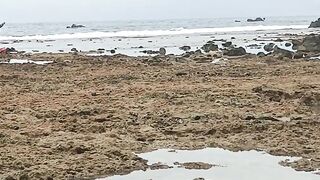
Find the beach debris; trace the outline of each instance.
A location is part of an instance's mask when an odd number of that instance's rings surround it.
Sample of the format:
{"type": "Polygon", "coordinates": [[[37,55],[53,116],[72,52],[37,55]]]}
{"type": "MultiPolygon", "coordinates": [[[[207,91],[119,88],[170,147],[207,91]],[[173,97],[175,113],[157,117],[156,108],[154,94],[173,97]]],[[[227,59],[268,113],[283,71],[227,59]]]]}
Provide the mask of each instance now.
{"type": "Polygon", "coordinates": [[[255,19],[247,19],[247,22],[261,22],[265,21],[265,18],[258,17],[255,19]]]}
{"type": "Polygon", "coordinates": [[[5,24],[5,22],[4,22],[0,24],[0,28],[2,28],[5,24]]]}
{"type": "Polygon", "coordinates": [[[183,46],[178,49],[185,51],[190,51],[191,49],[191,47],[189,46],[183,46]]]}
{"type": "Polygon", "coordinates": [[[217,46],[214,41],[208,41],[208,42],[200,48],[203,50],[207,53],[211,51],[215,51],[219,50],[218,44],[217,46]]]}
{"type": "Polygon", "coordinates": [[[310,24],[309,28],[320,28],[320,17],[319,19],[315,21],[310,24]]]}
{"type": "Polygon", "coordinates": [[[84,28],[86,26],[82,25],[73,24],[70,26],[65,27],[69,29],[70,28],[84,28]]]}

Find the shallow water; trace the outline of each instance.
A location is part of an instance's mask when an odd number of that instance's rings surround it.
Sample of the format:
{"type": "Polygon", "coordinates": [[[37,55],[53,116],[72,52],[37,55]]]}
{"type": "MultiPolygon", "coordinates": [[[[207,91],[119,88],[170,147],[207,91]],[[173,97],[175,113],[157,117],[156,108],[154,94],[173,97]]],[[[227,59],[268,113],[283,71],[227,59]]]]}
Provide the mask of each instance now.
{"type": "MultiPolygon", "coordinates": [[[[146,50],[159,50],[160,47],[165,47],[168,54],[182,54],[183,52],[178,48],[185,45],[191,46],[193,51],[198,49],[208,41],[215,39],[223,39],[234,42],[233,44],[244,47],[253,44],[266,43],[253,40],[258,37],[266,38],[266,35],[271,38],[280,34],[290,33],[294,34],[309,33],[314,30],[307,29],[308,25],[317,17],[270,17],[264,22],[248,23],[245,18],[236,18],[242,21],[241,23],[234,23],[235,18],[208,19],[165,20],[157,21],[140,21],[118,22],[83,22],[78,24],[85,24],[87,28],[71,29],[64,28],[73,23],[47,23],[25,24],[8,24],[0,30],[0,47],[13,47],[21,51],[34,52],[70,52],[73,47],[80,51],[87,51],[101,49],[111,50],[115,48],[117,53],[135,56],[145,55],[139,51],[146,50]],[[237,38],[231,40],[231,36],[237,38]],[[136,48],[142,46],[144,48],[136,48]]],[[[247,48],[248,53],[256,53],[264,50],[247,48]]],[[[110,51],[106,51],[104,54],[111,55],[110,51]]],[[[221,46],[220,42],[216,43],[221,46]]]]}
{"type": "Polygon", "coordinates": [[[40,65],[44,65],[49,64],[54,62],[52,61],[36,61],[25,59],[11,59],[7,62],[3,62],[1,63],[10,64],[28,64],[28,63],[40,65]]]}
{"type": "Polygon", "coordinates": [[[320,176],[312,173],[302,172],[298,172],[291,168],[279,165],[279,162],[287,160],[292,161],[298,160],[300,158],[290,157],[281,157],[273,156],[263,152],[253,151],[235,152],[214,148],[206,148],[208,149],[189,151],[178,151],[172,152],[171,150],[165,149],[139,155],[139,157],[148,160],[149,165],[160,162],[173,167],[172,169],[152,170],[142,171],[137,171],[125,176],[115,176],[98,180],[101,180],[166,180],[170,179],[181,180],[192,180],[196,178],[203,178],[207,180],[283,180],[287,179],[294,180],[319,180],[320,176]],[[189,170],[175,166],[174,167],[174,162],[184,163],[189,162],[200,162],[218,165],[208,170],[189,170]]]}

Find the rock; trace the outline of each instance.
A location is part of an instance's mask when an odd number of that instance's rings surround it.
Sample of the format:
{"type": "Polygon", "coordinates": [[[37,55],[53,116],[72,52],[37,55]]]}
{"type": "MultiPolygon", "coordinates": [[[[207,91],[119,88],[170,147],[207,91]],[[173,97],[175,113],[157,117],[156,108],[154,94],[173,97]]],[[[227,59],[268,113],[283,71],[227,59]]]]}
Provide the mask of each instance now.
{"type": "Polygon", "coordinates": [[[7,176],[4,180],[17,180],[11,176],[7,176]]]}
{"type": "Polygon", "coordinates": [[[274,41],[277,42],[282,42],[284,41],[280,38],[278,38],[274,41]]]}
{"type": "Polygon", "coordinates": [[[214,41],[210,41],[208,42],[200,48],[203,50],[205,51],[203,52],[209,53],[207,52],[213,51],[217,51],[219,49],[218,45],[215,45],[214,41]]]}
{"type": "Polygon", "coordinates": [[[294,53],[294,55],[293,59],[300,59],[305,57],[305,54],[301,52],[297,51],[298,52],[294,53]]]}
{"type": "Polygon", "coordinates": [[[159,54],[159,51],[149,50],[144,50],[139,52],[146,54],[151,54],[149,55],[154,54],[159,54]]]}
{"type": "Polygon", "coordinates": [[[72,47],[71,52],[77,52],[79,51],[75,48],[73,48],[72,47]]]}
{"type": "Polygon", "coordinates": [[[181,166],[179,167],[184,168],[190,170],[206,170],[210,169],[216,165],[214,165],[210,164],[201,162],[193,162],[181,163],[175,162],[174,165],[181,166]]]}
{"type": "Polygon", "coordinates": [[[0,24],[0,28],[2,28],[5,24],[5,22],[4,22],[0,24]]]}
{"type": "Polygon", "coordinates": [[[166,55],[166,49],[164,48],[160,48],[159,50],[159,54],[163,56],[166,55]]]}
{"type": "Polygon", "coordinates": [[[232,40],[237,39],[235,37],[231,37],[232,40]]]}
{"type": "Polygon", "coordinates": [[[228,47],[232,46],[232,42],[224,42],[226,43],[222,43],[223,48],[224,47],[228,47]]]}
{"type": "Polygon", "coordinates": [[[117,52],[114,50],[115,49],[111,50],[110,51],[111,54],[115,54],[117,52]]]}
{"type": "Polygon", "coordinates": [[[275,46],[277,46],[273,43],[270,43],[264,46],[264,50],[268,52],[272,52],[273,51],[275,46]]]}
{"type": "Polygon", "coordinates": [[[319,19],[315,21],[310,24],[309,28],[320,28],[320,17],[319,19]]]}
{"type": "Polygon", "coordinates": [[[235,20],[235,22],[240,23],[238,22],[242,22],[239,20],[235,20]]]}
{"type": "Polygon", "coordinates": [[[86,26],[82,25],[72,24],[71,26],[67,26],[67,28],[84,28],[86,26]]]}
{"type": "Polygon", "coordinates": [[[293,59],[294,54],[295,53],[288,50],[282,49],[277,46],[275,46],[273,53],[275,55],[276,55],[281,58],[286,57],[292,59],[293,59]]]}
{"type": "Polygon", "coordinates": [[[312,34],[307,36],[301,40],[292,40],[293,48],[295,50],[308,53],[312,52],[315,53],[319,53],[320,51],[320,35],[319,35],[312,34]]]}
{"type": "Polygon", "coordinates": [[[30,179],[28,175],[26,174],[24,174],[20,176],[19,179],[20,180],[29,180],[30,179]]]}
{"type": "Polygon", "coordinates": [[[178,49],[185,51],[190,51],[191,49],[191,47],[189,46],[183,46],[178,49]]]}
{"type": "Polygon", "coordinates": [[[201,55],[202,53],[203,52],[199,49],[195,51],[194,54],[201,55]]]}
{"type": "Polygon", "coordinates": [[[156,170],[167,169],[173,168],[173,167],[163,164],[159,162],[154,164],[153,164],[148,167],[152,170],[156,170]]]}
{"type": "Polygon", "coordinates": [[[10,48],[6,48],[6,51],[9,53],[16,52],[18,51],[14,48],[12,47],[10,48]]]}
{"type": "Polygon", "coordinates": [[[286,48],[287,47],[289,47],[293,44],[289,43],[285,43],[286,48]]]}
{"type": "Polygon", "coordinates": [[[259,18],[253,19],[247,19],[247,22],[261,22],[265,21],[265,18],[257,17],[259,18]]]}
{"type": "Polygon", "coordinates": [[[223,54],[229,56],[241,56],[246,54],[246,50],[242,47],[237,47],[239,48],[232,48],[223,50],[223,54]]]}
{"type": "Polygon", "coordinates": [[[259,57],[265,57],[267,55],[263,52],[260,52],[256,55],[259,57]]]}

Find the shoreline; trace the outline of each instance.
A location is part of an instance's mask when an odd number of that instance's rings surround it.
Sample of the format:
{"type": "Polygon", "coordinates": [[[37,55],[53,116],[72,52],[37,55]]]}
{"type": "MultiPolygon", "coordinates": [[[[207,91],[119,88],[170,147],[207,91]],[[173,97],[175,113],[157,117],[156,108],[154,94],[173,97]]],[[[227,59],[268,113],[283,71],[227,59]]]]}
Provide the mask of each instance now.
{"type": "MultiPolygon", "coordinates": [[[[190,150],[211,147],[217,147],[233,151],[246,150],[263,150],[271,155],[303,157],[303,159],[286,165],[301,171],[314,171],[320,169],[320,117],[320,60],[307,60],[302,57],[295,59],[293,54],[276,49],[269,56],[247,55],[230,57],[214,51],[206,54],[191,52],[186,56],[162,55],[136,57],[121,55],[91,57],[78,54],[9,54],[4,59],[15,59],[44,60],[54,62],[46,65],[26,64],[0,64],[0,146],[0,179],[10,178],[17,179],[22,177],[50,179],[91,179],[119,174],[125,174],[135,170],[147,168],[146,162],[134,154],[165,148],[190,150]],[[215,64],[211,62],[220,58],[215,64]]],[[[303,46],[309,47],[309,43],[301,42],[303,46]]]]}
{"type": "Polygon", "coordinates": [[[320,165],[317,160],[320,152],[318,126],[320,122],[317,115],[318,111],[312,104],[303,104],[305,99],[316,98],[320,90],[319,81],[319,61],[289,60],[276,60],[272,57],[257,58],[249,57],[234,58],[223,65],[209,63],[181,62],[159,57],[131,57],[120,55],[105,57],[91,57],[71,55],[50,55],[44,54],[33,56],[41,59],[54,60],[55,63],[42,66],[30,64],[17,65],[13,64],[1,64],[1,116],[3,117],[1,125],[1,139],[3,143],[1,150],[3,166],[0,174],[20,177],[25,171],[32,178],[38,177],[60,179],[72,178],[79,179],[96,175],[114,175],[110,172],[127,172],[123,169],[138,168],[146,168],[144,163],[130,152],[144,152],[160,148],[197,149],[207,147],[218,147],[236,151],[240,150],[263,149],[272,155],[283,155],[302,156],[303,160],[291,166],[299,170],[316,170],[320,165]],[[281,122],[282,117],[290,118],[290,122],[281,122]],[[14,170],[18,163],[25,170],[14,170]],[[310,162],[306,159],[315,159],[310,162]]]}

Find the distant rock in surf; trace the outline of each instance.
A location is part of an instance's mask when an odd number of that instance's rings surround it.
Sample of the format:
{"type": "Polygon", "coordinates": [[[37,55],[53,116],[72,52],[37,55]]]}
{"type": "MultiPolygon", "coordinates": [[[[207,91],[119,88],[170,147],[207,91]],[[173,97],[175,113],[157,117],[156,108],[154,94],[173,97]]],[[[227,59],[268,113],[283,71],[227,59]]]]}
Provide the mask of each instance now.
{"type": "Polygon", "coordinates": [[[73,24],[70,26],[65,27],[69,29],[70,28],[84,28],[86,26],[82,25],[73,24]]]}
{"type": "Polygon", "coordinates": [[[242,22],[239,20],[235,20],[236,23],[242,22]]]}
{"type": "Polygon", "coordinates": [[[261,22],[265,21],[265,18],[257,17],[259,18],[253,19],[247,19],[247,22],[261,22]]]}
{"type": "Polygon", "coordinates": [[[320,28],[320,17],[319,19],[315,21],[310,24],[309,28],[320,28]]]}
{"type": "Polygon", "coordinates": [[[186,51],[186,52],[191,50],[191,47],[189,46],[183,46],[178,49],[185,51],[186,51]]]}
{"type": "Polygon", "coordinates": [[[5,22],[4,22],[0,24],[0,28],[2,28],[5,24],[5,22]]]}

